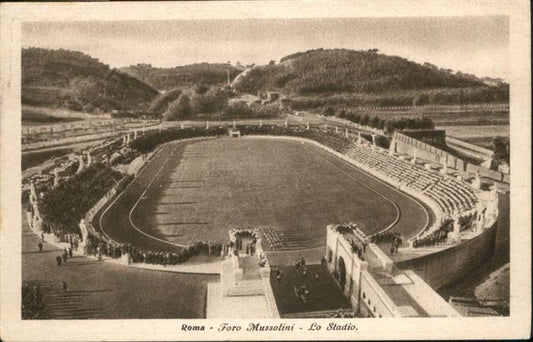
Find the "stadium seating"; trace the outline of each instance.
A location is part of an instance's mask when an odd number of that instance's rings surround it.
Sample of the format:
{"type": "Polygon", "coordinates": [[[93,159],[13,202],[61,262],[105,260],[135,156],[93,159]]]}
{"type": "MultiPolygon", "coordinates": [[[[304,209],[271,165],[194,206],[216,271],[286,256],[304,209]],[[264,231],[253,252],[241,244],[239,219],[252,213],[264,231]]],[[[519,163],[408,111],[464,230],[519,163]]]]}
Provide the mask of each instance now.
{"type": "Polygon", "coordinates": [[[403,186],[407,186],[423,193],[431,198],[440,206],[444,213],[450,215],[457,211],[466,211],[474,208],[476,204],[476,196],[469,186],[452,178],[448,178],[435,171],[430,171],[418,165],[414,165],[398,158],[390,155],[385,151],[380,149],[376,150],[372,149],[365,145],[353,143],[340,148],[339,152],[383,174],[396,181],[403,186]]]}

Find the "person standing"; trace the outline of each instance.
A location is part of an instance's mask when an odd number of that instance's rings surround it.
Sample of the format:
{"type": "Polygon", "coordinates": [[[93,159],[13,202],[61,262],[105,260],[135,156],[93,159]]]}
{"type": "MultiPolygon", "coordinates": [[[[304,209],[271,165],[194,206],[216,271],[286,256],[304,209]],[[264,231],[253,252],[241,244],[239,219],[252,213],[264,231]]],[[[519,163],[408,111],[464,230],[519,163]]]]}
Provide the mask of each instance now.
{"type": "Polygon", "coordinates": [[[39,241],[38,244],[39,253],[41,253],[43,249],[43,245],[41,241],[39,241]]]}
{"type": "Polygon", "coordinates": [[[68,253],[66,249],[65,247],[65,249],[62,256],[63,258],[63,263],[66,264],[67,262],[68,253]]]}
{"type": "Polygon", "coordinates": [[[62,262],[62,259],[60,255],[57,255],[56,258],[57,266],[61,266],[62,262]]]}

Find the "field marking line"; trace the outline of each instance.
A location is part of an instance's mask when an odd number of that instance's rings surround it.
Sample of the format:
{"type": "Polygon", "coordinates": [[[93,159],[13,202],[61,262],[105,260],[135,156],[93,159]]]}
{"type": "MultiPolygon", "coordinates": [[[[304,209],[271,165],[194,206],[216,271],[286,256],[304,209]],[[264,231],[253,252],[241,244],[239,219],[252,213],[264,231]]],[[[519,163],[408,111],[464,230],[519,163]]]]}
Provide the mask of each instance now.
{"type": "Polygon", "coordinates": [[[162,165],[153,177],[152,179],[131,209],[129,213],[129,220],[133,228],[142,234],[150,238],[160,242],[165,243],[170,245],[184,248],[187,247],[186,245],[175,243],[162,239],[158,238],[143,231],[138,228],[133,222],[132,217],[133,212],[136,208],[150,187],[157,178],[157,177],[166,165],[170,159],[170,158],[180,144],[176,144],[176,145],[168,155],[166,159],[162,165]]]}
{"type": "MultiPolygon", "coordinates": [[[[368,173],[354,165],[342,159],[331,153],[329,154],[345,164],[359,171],[361,170],[364,174],[369,176],[381,183],[385,185],[389,188],[394,192],[398,193],[409,199],[415,203],[422,208],[426,216],[426,222],[422,230],[425,230],[429,224],[430,218],[426,208],[422,205],[416,200],[409,195],[396,189],[392,186],[384,181],[373,175],[368,173]]],[[[318,156],[355,180],[380,196],[386,199],[392,203],[396,207],[398,214],[397,218],[394,222],[377,233],[377,234],[382,233],[391,229],[397,224],[400,219],[401,214],[399,208],[397,204],[391,200],[362,182],[361,180],[354,176],[348,173],[332,163],[321,156],[317,152],[313,152],[318,156]]]]}
{"type": "MultiPolygon", "coordinates": [[[[360,179],[347,172],[314,151],[311,152],[334,167],[338,170],[354,180],[358,183],[362,185],[384,199],[388,201],[393,205],[396,210],[396,217],[391,224],[390,224],[380,232],[386,231],[391,228],[399,221],[401,216],[401,212],[399,206],[393,201],[372,188],[366,184],[360,179]]],[[[309,150],[308,148],[302,147],[304,149],[309,150]]],[[[352,166],[351,164],[346,163],[347,165],[352,166]]],[[[343,160],[339,158],[339,160],[343,160]]]]}
{"type": "MultiPolygon", "coordinates": [[[[112,201],[102,213],[100,216],[99,220],[100,230],[107,238],[113,241],[114,241],[104,230],[102,221],[104,216],[107,212],[118,200],[132,184],[136,181],[138,176],[146,170],[148,162],[147,164],[142,165],[137,174],[137,175],[134,180],[128,184],[124,190],[112,201]]],[[[152,158],[155,158],[162,150],[164,146],[161,146],[152,156],[152,158]]]]}
{"type": "MultiPolygon", "coordinates": [[[[426,221],[423,228],[416,234],[413,236],[416,236],[428,228],[430,221],[430,216],[428,211],[427,208],[422,205],[419,200],[415,198],[411,195],[395,188],[390,184],[369,173],[368,174],[369,176],[388,187],[389,188],[394,192],[398,193],[409,199],[423,209],[424,212],[426,217],[426,221]]],[[[352,168],[359,169],[358,167],[341,159],[342,161],[352,167],[352,168]]],[[[379,232],[380,233],[384,232],[392,228],[392,226],[390,226],[379,232]]]]}
{"type": "MultiPolygon", "coordinates": [[[[141,169],[135,178],[104,211],[100,216],[99,222],[100,224],[100,229],[105,236],[110,240],[114,241],[105,231],[102,222],[104,215],[113,207],[116,202],[125,192],[138,178],[144,171],[148,168],[146,163],[146,166],[141,169]]],[[[163,168],[169,160],[171,154],[180,146],[188,142],[183,142],[177,141],[176,145],[163,164],[139,198],[134,207],[138,204],[144,195],[159,173],[163,168]]],[[[180,247],[186,247],[186,246],[174,243],[164,240],[158,238],[146,233],[142,231],[132,222],[131,217],[132,211],[130,211],[129,220],[135,230],[148,237],[157,240],[157,241],[180,247]]],[[[152,156],[152,158],[161,153],[165,145],[162,145],[160,149],[152,156]]],[[[154,160],[149,160],[148,163],[152,162],[154,160]]]]}

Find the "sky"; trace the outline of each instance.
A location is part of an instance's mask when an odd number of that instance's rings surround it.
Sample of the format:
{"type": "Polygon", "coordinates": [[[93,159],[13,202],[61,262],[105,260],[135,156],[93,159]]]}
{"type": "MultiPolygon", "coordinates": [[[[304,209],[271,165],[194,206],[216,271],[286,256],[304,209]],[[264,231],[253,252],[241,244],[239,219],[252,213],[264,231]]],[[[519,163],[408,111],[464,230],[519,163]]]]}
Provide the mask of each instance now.
{"type": "Polygon", "coordinates": [[[83,52],[113,67],[120,67],[143,63],[148,63],[155,67],[171,67],[202,62],[221,63],[265,64],[272,60],[278,61],[282,57],[292,53],[319,48],[342,48],[360,50],[376,48],[383,54],[400,56],[419,63],[429,62],[440,67],[473,74],[479,77],[498,77],[509,80],[509,19],[505,16],[358,18],[286,19],[179,20],[169,21],[118,21],[26,22],[22,24],[22,46],[74,50],[83,52]]]}

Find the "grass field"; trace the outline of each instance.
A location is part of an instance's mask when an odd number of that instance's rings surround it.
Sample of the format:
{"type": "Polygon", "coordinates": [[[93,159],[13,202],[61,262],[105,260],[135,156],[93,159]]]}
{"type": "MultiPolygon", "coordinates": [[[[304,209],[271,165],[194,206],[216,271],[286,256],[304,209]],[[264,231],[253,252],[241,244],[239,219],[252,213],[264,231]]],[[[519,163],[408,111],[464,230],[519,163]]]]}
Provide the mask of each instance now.
{"type": "Polygon", "coordinates": [[[344,295],[341,289],[332,276],[325,265],[320,264],[307,266],[307,275],[304,276],[301,268],[296,268],[295,266],[281,267],[282,277],[278,282],[274,269],[270,278],[270,282],[276,301],[277,307],[282,318],[284,315],[297,313],[343,309],[350,309],[351,306],[348,300],[344,295]],[[305,285],[309,292],[309,296],[305,304],[295,295],[294,286],[299,287],[305,285]],[[318,279],[314,277],[318,274],[318,279]]]}
{"type": "Polygon", "coordinates": [[[197,142],[192,144],[175,143],[164,146],[117,201],[102,215],[97,215],[93,222],[97,228],[101,224],[105,233],[119,242],[132,243],[142,249],[154,249],[173,250],[177,247],[165,242],[181,245],[197,240],[227,241],[229,228],[267,225],[288,235],[293,234],[300,237],[301,246],[307,248],[325,246],[326,224],[337,222],[355,221],[366,233],[375,233],[394,223],[400,213],[400,218],[393,229],[401,231],[407,237],[414,235],[426,225],[427,213],[420,204],[315,146],[286,141],[274,141],[258,139],[220,139],[197,142]]]}
{"type": "Polygon", "coordinates": [[[492,142],[495,137],[502,137],[509,138],[510,134],[510,128],[508,124],[506,125],[489,125],[467,126],[437,126],[438,129],[445,129],[447,136],[453,137],[485,148],[492,149],[492,142]]]}

